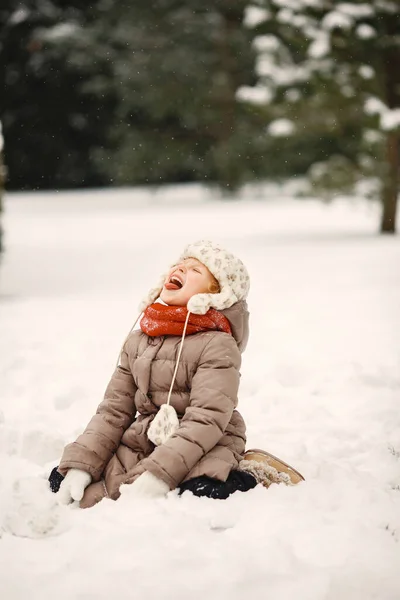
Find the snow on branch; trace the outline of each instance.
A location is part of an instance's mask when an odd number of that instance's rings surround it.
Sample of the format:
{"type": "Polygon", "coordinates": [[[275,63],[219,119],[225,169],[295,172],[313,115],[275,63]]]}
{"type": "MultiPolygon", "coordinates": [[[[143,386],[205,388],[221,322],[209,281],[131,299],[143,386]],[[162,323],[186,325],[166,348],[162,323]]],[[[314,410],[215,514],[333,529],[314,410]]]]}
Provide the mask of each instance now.
{"type": "Polygon", "coordinates": [[[316,35],[316,37],[310,45],[308,49],[308,54],[311,58],[318,59],[323,57],[327,55],[331,51],[330,37],[327,33],[323,31],[319,31],[316,35]]]}
{"type": "MultiPolygon", "coordinates": [[[[345,29],[349,29],[359,20],[371,17],[375,15],[374,7],[369,3],[360,4],[350,3],[340,3],[330,12],[324,17],[321,24],[324,29],[331,30],[336,28],[345,29]]],[[[365,38],[372,37],[377,34],[371,26],[364,24],[360,25],[358,35],[365,38]]]]}
{"type": "Polygon", "coordinates": [[[238,89],[236,93],[236,97],[238,101],[247,102],[250,104],[263,106],[264,105],[269,104],[273,97],[272,91],[266,87],[260,85],[255,87],[243,86],[238,89]]]}
{"type": "Polygon", "coordinates": [[[364,18],[373,16],[375,12],[373,7],[371,3],[358,4],[354,3],[340,3],[336,8],[336,10],[355,19],[364,18]]]}
{"type": "Polygon", "coordinates": [[[275,62],[271,56],[264,55],[257,58],[256,71],[260,77],[268,79],[278,86],[283,86],[292,85],[310,80],[311,72],[307,66],[292,65],[288,64],[283,67],[275,62]]]}
{"type": "Polygon", "coordinates": [[[388,110],[381,114],[381,119],[380,123],[381,127],[384,131],[389,131],[394,130],[400,127],[400,108],[388,110]]]}
{"type": "Polygon", "coordinates": [[[54,42],[64,40],[64,39],[73,37],[79,29],[78,25],[74,23],[68,22],[70,23],[59,23],[50,28],[41,30],[42,39],[54,42]]]}
{"type": "Polygon", "coordinates": [[[337,10],[334,10],[326,15],[322,20],[321,25],[323,29],[331,30],[336,28],[345,29],[350,29],[353,24],[353,19],[349,16],[337,10]]]}
{"type": "Polygon", "coordinates": [[[22,6],[22,7],[16,9],[11,15],[8,20],[8,24],[15,25],[17,25],[27,20],[30,14],[30,12],[26,6],[22,6]]]}
{"type": "Polygon", "coordinates": [[[375,76],[375,72],[373,68],[369,65],[361,65],[358,70],[359,75],[364,79],[367,80],[373,79],[375,76]]]}
{"type": "Polygon", "coordinates": [[[276,7],[284,9],[291,9],[295,11],[299,9],[299,4],[301,3],[297,0],[272,0],[272,2],[276,7]]]}
{"type": "Polygon", "coordinates": [[[277,119],[270,123],[267,129],[270,136],[277,137],[286,137],[291,135],[295,132],[296,128],[293,122],[288,119],[280,118],[282,119],[277,119]]]}
{"type": "Polygon", "coordinates": [[[397,14],[398,10],[398,3],[397,1],[387,0],[376,0],[375,5],[376,10],[378,13],[378,11],[391,14],[397,14]]]}
{"type": "Polygon", "coordinates": [[[385,131],[389,131],[394,130],[400,127],[400,108],[396,108],[392,109],[388,108],[382,101],[374,97],[369,97],[364,104],[364,109],[367,114],[372,115],[379,115],[380,119],[380,125],[381,129],[385,131]]]}
{"type": "Polygon", "coordinates": [[[377,32],[374,28],[367,24],[363,23],[358,26],[356,30],[356,35],[361,39],[369,39],[373,38],[377,36],[377,32]]]}
{"type": "Polygon", "coordinates": [[[370,97],[365,101],[364,105],[364,109],[366,113],[370,115],[383,114],[383,112],[387,110],[387,108],[385,104],[379,99],[375,97],[370,97]]]}
{"type": "Polygon", "coordinates": [[[270,17],[271,13],[265,9],[255,6],[248,6],[245,10],[244,19],[243,24],[244,22],[245,27],[252,28],[256,27],[260,24],[267,21],[270,17]]]}
{"type": "Polygon", "coordinates": [[[263,35],[255,37],[253,41],[253,45],[256,51],[261,53],[262,52],[272,52],[278,49],[281,43],[277,37],[273,35],[269,34],[267,35],[263,35]]]}

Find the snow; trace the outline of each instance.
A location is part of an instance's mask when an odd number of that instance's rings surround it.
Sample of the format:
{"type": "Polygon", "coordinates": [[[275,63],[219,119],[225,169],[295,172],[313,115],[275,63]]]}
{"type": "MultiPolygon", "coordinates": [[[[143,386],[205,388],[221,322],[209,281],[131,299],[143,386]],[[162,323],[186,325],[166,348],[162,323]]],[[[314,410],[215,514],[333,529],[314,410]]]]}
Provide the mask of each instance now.
{"type": "Polygon", "coordinates": [[[375,77],[375,72],[373,68],[371,66],[364,64],[359,67],[358,72],[362,78],[367,80],[371,79],[375,77]]]}
{"type": "Polygon", "coordinates": [[[267,84],[273,86],[286,85],[290,85],[306,81],[310,78],[311,72],[308,65],[302,66],[287,63],[283,67],[277,60],[277,55],[280,51],[284,51],[281,41],[274,35],[264,35],[256,36],[253,41],[253,45],[257,54],[256,59],[256,72],[259,77],[267,79],[267,84]]]}
{"type": "Polygon", "coordinates": [[[308,49],[308,55],[312,58],[316,59],[321,58],[329,54],[331,48],[329,36],[323,31],[321,31],[316,34],[316,38],[310,45],[308,49]]]}
{"type": "Polygon", "coordinates": [[[334,10],[327,14],[322,20],[321,25],[323,29],[331,30],[337,28],[350,29],[353,23],[352,18],[348,15],[339,11],[340,10],[334,10]]]}
{"type": "Polygon", "coordinates": [[[353,2],[349,3],[344,2],[337,5],[337,10],[354,18],[357,19],[370,17],[374,15],[375,10],[372,2],[364,3],[358,3],[353,2]]]}
{"type": "Polygon", "coordinates": [[[381,127],[384,131],[388,131],[396,129],[400,127],[400,108],[396,108],[398,109],[387,110],[381,114],[381,122],[380,120],[381,127]]]}
{"type": "Polygon", "coordinates": [[[369,39],[373,38],[377,36],[377,32],[374,28],[367,24],[361,24],[357,27],[356,31],[356,35],[361,39],[369,39]]]}
{"type": "Polygon", "coordinates": [[[42,38],[53,42],[62,41],[67,38],[73,37],[79,29],[78,24],[70,22],[66,22],[64,23],[59,23],[50,28],[42,30],[42,38]]]}
{"type": "Polygon", "coordinates": [[[284,68],[278,64],[273,56],[266,54],[262,54],[257,57],[256,64],[256,73],[261,77],[263,77],[273,84],[277,86],[293,85],[299,83],[309,80],[311,73],[310,69],[308,67],[286,64],[284,68]]]}
{"type": "Polygon", "coordinates": [[[363,137],[363,138],[367,143],[372,144],[381,143],[382,141],[382,133],[376,130],[370,129],[364,130],[363,137]]]}
{"type": "Polygon", "coordinates": [[[257,6],[249,6],[245,8],[244,18],[243,22],[246,27],[250,28],[254,28],[268,20],[270,16],[270,12],[265,9],[257,6]]]}
{"type": "Polygon", "coordinates": [[[297,102],[301,99],[302,95],[300,91],[300,90],[293,88],[291,89],[286,90],[284,95],[287,100],[291,103],[293,103],[297,102]]]}
{"type": "Polygon", "coordinates": [[[278,23],[282,23],[284,24],[293,22],[294,14],[290,9],[285,8],[281,10],[276,14],[276,20],[278,23]]]}
{"type": "MultiPolygon", "coordinates": [[[[349,29],[353,26],[354,21],[365,18],[369,18],[373,16],[375,11],[371,3],[345,3],[338,3],[334,9],[324,17],[321,24],[323,29],[331,30],[337,28],[349,29]]],[[[359,38],[367,39],[375,36],[376,32],[371,26],[365,23],[361,23],[357,28],[356,32],[359,38]]]]}
{"type": "Polygon", "coordinates": [[[272,0],[272,2],[275,6],[283,9],[296,10],[298,7],[296,0],[272,0]]]}
{"type": "Polygon", "coordinates": [[[27,20],[30,14],[30,12],[26,6],[22,6],[22,7],[15,10],[11,15],[8,20],[8,24],[13,25],[18,25],[23,22],[27,20]]]}
{"type": "Polygon", "coordinates": [[[238,89],[236,93],[236,96],[239,101],[246,102],[250,103],[254,105],[259,105],[263,106],[269,103],[273,97],[271,90],[266,87],[259,85],[253,87],[247,86],[243,86],[238,89]]]}
{"type": "Polygon", "coordinates": [[[275,51],[280,47],[280,41],[275,35],[269,34],[265,35],[256,36],[253,41],[253,46],[257,52],[265,52],[267,53],[275,51]]]}
{"type": "Polygon", "coordinates": [[[399,237],[377,235],[378,206],[344,198],[328,205],[310,199],[294,200],[277,187],[248,187],[236,202],[227,203],[200,186],[173,186],[157,189],[96,190],[65,193],[7,194],[5,212],[6,249],[0,272],[0,464],[0,522],[3,526],[0,549],[1,595],[8,600],[82,600],[120,598],[210,599],[351,600],[398,600],[400,593],[399,569],[400,493],[400,414],[398,408],[400,381],[400,281],[397,276],[400,259],[399,237]],[[186,242],[204,236],[219,240],[243,258],[251,274],[251,339],[243,360],[240,407],[248,426],[248,446],[264,448],[290,462],[307,477],[305,483],[295,487],[259,488],[221,502],[171,494],[165,499],[143,501],[125,496],[115,503],[107,500],[87,511],[58,506],[45,485],[45,477],[59,457],[63,446],[82,430],[101,399],[123,339],[137,315],[137,304],[186,242]]]}
{"type": "Polygon", "coordinates": [[[383,114],[387,109],[386,105],[379,99],[375,97],[370,97],[365,101],[364,105],[364,109],[367,114],[372,115],[379,114],[383,114]]]}
{"type": "Polygon", "coordinates": [[[293,122],[288,119],[280,118],[282,119],[277,119],[270,123],[268,127],[268,132],[270,136],[277,137],[284,137],[292,135],[295,131],[295,126],[293,122]]]}
{"type": "Polygon", "coordinates": [[[398,4],[396,0],[395,1],[385,0],[377,0],[376,5],[377,9],[380,13],[393,14],[397,14],[398,10],[398,4]]]}
{"type": "Polygon", "coordinates": [[[392,109],[388,108],[381,100],[375,97],[369,97],[364,104],[364,109],[366,113],[372,115],[376,114],[380,116],[380,126],[383,131],[388,131],[396,129],[400,127],[400,108],[396,108],[392,109]]]}
{"type": "Polygon", "coordinates": [[[316,8],[320,8],[320,0],[301,0],[300,4],[305,7],[316,8]]]}

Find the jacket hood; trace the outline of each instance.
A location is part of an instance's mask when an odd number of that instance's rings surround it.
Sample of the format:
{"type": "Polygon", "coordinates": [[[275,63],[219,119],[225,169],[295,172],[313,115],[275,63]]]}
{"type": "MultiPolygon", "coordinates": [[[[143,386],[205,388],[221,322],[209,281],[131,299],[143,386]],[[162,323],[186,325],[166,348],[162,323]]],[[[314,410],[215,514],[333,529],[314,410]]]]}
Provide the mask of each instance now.
{"type": "Polygon", "coordinates": [[[232,334],[238,346],[239,350],[243,353],[246,348],[249,336],[249,313],[246,300],[244,300],[234,304],[230,308],[220,311],[229,321],[232,329],[232,334]]]}

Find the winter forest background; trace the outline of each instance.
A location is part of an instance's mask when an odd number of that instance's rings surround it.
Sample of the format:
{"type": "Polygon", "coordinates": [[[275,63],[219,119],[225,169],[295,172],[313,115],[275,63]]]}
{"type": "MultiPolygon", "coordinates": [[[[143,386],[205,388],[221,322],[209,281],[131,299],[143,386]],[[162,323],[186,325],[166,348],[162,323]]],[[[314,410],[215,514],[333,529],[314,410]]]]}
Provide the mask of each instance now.
{"type": "Polygon", "coordinates": [[[400,14],[398,1],[388,0],[342,2],[333,0],[240,0],[133,2],[95,1],[3,0],[0,9],[0,110],[5,140],[4,159],[7,169],[7,187],[11,190],[37,190],[197,181],[218,185],[226,192],[235,192],[243,183],[274,178],[307,177],[308,192],[325,198],[342,192],[382,199],[381,231],[394,232],[398,189],[400,112],[400,14]]]}
{"type": "Polygon", "coordinates": [[[0,0],[0,224],[3,232],[0,270],[0,596],[6,600],[105,600],[113,597],[176,600],[276,600],[400,600],[400,237],[395,232],[399,177],[400,98],[400,0],[348,1],[326,0],[131,0],[0,0]],[[171,493],[159,500],[103,501],[88,511],[59,506],[46,481],[66,445],[80,435],[104,395],[122,343],[136,317],[140,301],[187,244],[201,238],[216,240],[242,258],[250,273],[250,340],[242,361],[239,406],[247,427],[247,448],[263,448],[293,464],[307,479],[303,485],[255,489],[222,502],[171,493]]]}

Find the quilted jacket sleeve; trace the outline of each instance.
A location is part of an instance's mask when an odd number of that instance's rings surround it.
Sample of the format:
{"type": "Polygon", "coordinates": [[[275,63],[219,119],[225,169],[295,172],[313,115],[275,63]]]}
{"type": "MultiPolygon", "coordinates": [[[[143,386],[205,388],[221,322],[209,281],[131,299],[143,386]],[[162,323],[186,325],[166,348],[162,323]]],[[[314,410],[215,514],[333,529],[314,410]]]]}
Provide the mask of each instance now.
{"type": "Polygon", "coordinates": [[[97,411],[82,434],[78,437],[76,441],[66,446],[58,469],[63,476],[71,468],[81,469],[91,474],[93,481],[100,480],[102,472],[119,445],[124,431],[133,423],[136,413],[134,398],[137,389],[130,369],[128,355],[124,348],[121,355],[120,364],[116,369],[107,387],[104,398],[97,411]]]}
{"type": "Polygon", "coordinates": [[[142,462],[144,468],[163,480],[173,489],[179,485],[199,460],[215,446],[222,437],[231,419],[233,411],[237,405],[237,399],[240,375],[241,355],[234,339],[227,334],[212,335],[210,342],[203,349],[197,370],[193,378],[189,407],[187,408],[176,433],[164,444],[156,448],[150,456],[142,462]]]}

